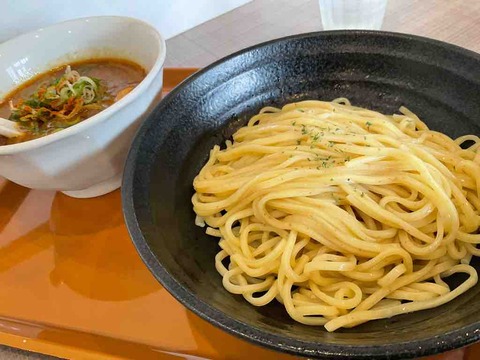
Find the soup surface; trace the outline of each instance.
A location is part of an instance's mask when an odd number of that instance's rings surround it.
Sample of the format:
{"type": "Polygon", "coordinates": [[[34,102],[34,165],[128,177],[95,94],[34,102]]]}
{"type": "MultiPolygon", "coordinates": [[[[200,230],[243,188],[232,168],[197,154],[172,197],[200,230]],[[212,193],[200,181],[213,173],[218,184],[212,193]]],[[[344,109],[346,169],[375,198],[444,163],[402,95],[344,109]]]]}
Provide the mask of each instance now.
{"type": "Polygon", "coordinates": [[[14,144],[45,136],[76,124],[100,112],[122,98],[144,79],[146,72],[142,67],[135,63],[120,59],[93,59],[62,66],[34,77],[11,92],[0,101],[0,117],[18,122],[20,128],[23,132],[22,136],[7,138],[0,135],[0,145],[14,144]]]}

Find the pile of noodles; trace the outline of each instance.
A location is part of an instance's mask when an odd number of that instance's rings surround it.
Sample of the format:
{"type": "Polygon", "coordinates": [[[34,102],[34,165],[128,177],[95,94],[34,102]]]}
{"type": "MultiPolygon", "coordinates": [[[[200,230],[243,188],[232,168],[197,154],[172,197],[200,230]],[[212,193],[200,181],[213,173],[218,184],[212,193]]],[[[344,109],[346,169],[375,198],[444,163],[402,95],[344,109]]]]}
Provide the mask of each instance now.
{"type": "Polygon", "coordinates": [[[353,106],[345,99],[337,99],[332,102],[308,101],[288,104],[281,109],[266,107],[233,135],[233,141],[227,141],[225,150],[215,145],[207,162],[194,181],[195,194],[192,199],[198,225],[207,225],[206,234],[218,237],[220,250],[214,262],[225,287],[232,294],[240,294],[253,305],[262,306],[276,299],[296,321],[311,325],[324,325],[328,331],[354,326],[367,321],[439,306],[460,295],[477,283],[477,271],[469,264],[472,257],[480,254],[475,245],[480,242],[479,225],[480,156],[478,152],[479,138],[470,134],[454,140],[443,134],[431,130],[414,114],[402,107],[399,115],[389,115],[353,106]],[[455,273],[466,273],[466,280],[452,290],[443,279],[455,273]],[[474,144],[465,150],[459,146],[467,141],[474,144]]]}

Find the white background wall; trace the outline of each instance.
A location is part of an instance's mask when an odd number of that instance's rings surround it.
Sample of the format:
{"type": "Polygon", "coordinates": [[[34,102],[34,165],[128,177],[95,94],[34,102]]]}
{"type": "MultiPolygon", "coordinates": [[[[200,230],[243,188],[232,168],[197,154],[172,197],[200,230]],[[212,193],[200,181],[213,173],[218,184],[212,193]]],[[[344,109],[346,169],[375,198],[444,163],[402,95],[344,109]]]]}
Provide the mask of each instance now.
{"type": "Polygon", "coordinates": [[[119,15],[135,17],[144,20],[157,27],[163,36],[167,39],[235,8],[252,0],[0,0],[2,15],[2,19],[0,23],[0,42],[4,41],[19,34],[40,28],[50,24],[69,19],[97,15],[119,15]]]}

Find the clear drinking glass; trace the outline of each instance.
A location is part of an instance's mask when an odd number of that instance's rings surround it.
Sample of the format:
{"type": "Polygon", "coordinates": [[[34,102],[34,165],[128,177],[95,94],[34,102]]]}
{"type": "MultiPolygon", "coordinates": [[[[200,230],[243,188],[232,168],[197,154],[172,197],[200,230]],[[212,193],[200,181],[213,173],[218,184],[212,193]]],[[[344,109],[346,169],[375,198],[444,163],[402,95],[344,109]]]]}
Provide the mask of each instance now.
{"type": "Polygon", "coordinates": [[[320,9],[322,22],[324,30],[353,29],[362,29],[379,30],[382,25],[386,7],[388,0],[319,0],[320,9]]]}

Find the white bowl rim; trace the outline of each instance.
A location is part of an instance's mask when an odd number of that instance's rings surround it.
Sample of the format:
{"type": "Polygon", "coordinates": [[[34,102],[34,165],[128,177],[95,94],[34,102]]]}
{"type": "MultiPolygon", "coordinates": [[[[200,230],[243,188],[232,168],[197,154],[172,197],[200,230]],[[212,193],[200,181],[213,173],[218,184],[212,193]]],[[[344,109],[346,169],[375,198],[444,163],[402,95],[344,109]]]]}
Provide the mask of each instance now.
{"type": "Polygon", "coordinates": [[[58,27],[62,27],[68,24],[83,22],[93,20],[122,20],[129,22],[137,23],[150,29],[155,35],[160,46],[159,52],[154,64],[145,77],[134,89],[123,98],[97,114],[79,123],[58,132],[39,138],[20,143],[0,146],[0,155],[7,155],[26,151],[47,145],[54,142],[73,135],[93,126],[112,115],[116,112],[125,107],[143,94],[144,90],[151,84],[153,80],[163,67],[166,56],[166,45],[165,40],[155,27],[144,21],[136,18],[123,16],[92,16],[73,19],[60,22],[22,34],[6,41],[0,45],[0,50],[5,45],[31,36],[46,29],[58,27]]]}

